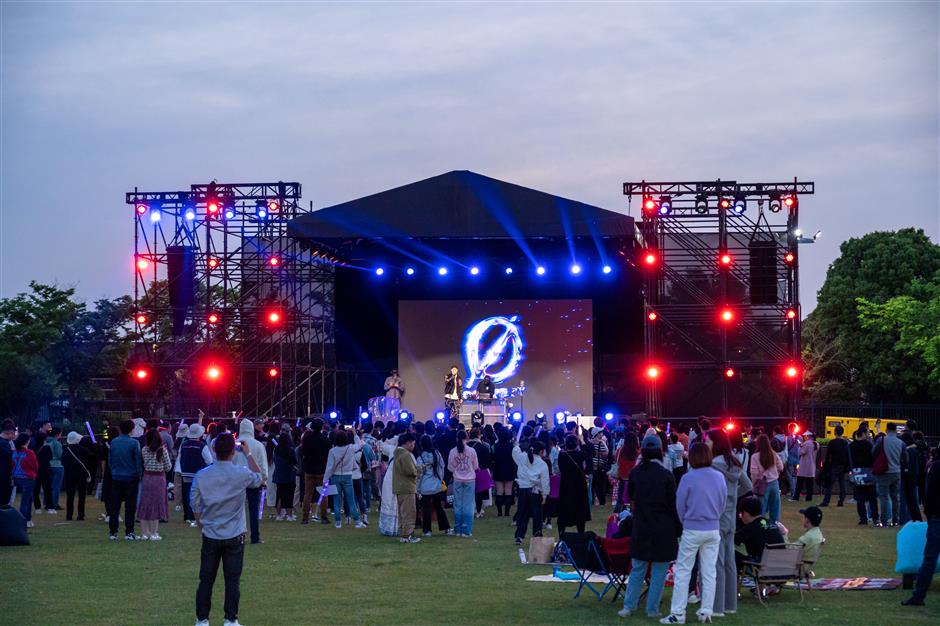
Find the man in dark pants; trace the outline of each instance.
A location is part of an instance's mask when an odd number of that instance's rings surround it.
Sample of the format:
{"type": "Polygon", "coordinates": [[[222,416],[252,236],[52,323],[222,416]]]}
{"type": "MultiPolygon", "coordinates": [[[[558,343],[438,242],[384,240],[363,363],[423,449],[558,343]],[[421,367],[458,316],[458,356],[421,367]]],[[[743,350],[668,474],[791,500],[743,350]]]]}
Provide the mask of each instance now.
{"type": "Polygon", "coordinates": [[[221,560],[225,583],[224,626],[239,626],[237,617],[240,594],[240,579],[243,563],[246,527],[245,504],[246,489],[258,489],[262,483],[261,470],[247,446],[241,447],[248,464],[247,468],[231,463],[235,453],[235,439],[231,433],[222,433],[215,441],[216,462],[196,474],[191,489],[191,505],[202,533],[201,562],[199,576],[200,580],[196,595],[196,626],[208,626],[211,609],[211,595],[221,560]]]}
{"type": "Polygon", "coordinates": [[[846,495],[846,475],[851,470],[851,466],[848,441],[843,438],[844,430],[843,426],[838,425],[834,428],[836,437],[831,440],[827,447],[827,454],[822,473],[825,477],[824,498],[820,506],[825,507],[829,506],[832,494],[833,481],[837,482],[839,487],[839,497],[837,506],[843,506],[846,495]]]}
{"type": "Polygon", "coordinates": [[[11,419],[5,419],[0,430],[0,506],[5,506],[11,502],[13,491],[13,470],[12,455],[14,450],[13,443],[17,434],[17,430],[15,424],[11,419]]]}
{"type": "Polygon", "coordinates": [[[922,606],[929,588],[931,584],[940,554],[940,451],[934,449],[933,460],[926,477],[924,512],[927,518],[927,530],[923,561],[919,570],[913,594],[911,598],[900,603],[906,606],[922,606]]]}
{"type": "Polygon", "coordinates": [[[121,434],[110,443],[109,454],[109,463],[112,479],[109,512],[109,539],[116,540],[118,531],[120,507],[123,501],[125,508],[125,540],[137,540],[134,530],[139,481],[143,471],[140,444],[128,435],[134,430],[134,423],[130,420],[124,420],[120,425],[121,434]]]}

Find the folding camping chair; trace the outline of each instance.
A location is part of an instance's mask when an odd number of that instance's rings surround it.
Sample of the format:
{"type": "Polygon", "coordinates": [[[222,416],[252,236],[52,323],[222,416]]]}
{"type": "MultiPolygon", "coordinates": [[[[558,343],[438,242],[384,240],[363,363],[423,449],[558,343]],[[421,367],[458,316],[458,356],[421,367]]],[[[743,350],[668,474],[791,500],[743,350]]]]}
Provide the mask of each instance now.
{"type": "Polygon", "coordinates": [[[579,577],[579,586],[573,598],[577,599],[585,586],[600,599],[603,594],[594,587],[590,581],[590,577],[594,572],[603,569],[597,556],[597,550],[592,546],[597,537],[594,532],[589,531],[584,533],[563,533],[556,548],[575,570],[579,577]]]}
{"type": "Polygon", "coordinates": [[[824,538],[822,543],[813,550],[808,552],[804,551],[804,555],[800,569],[800,575],[796,582],[798,586],[804,584],[811,595],[813,595],[812,581],[815,576],[813,569],[818,561],[823,546],[826,540],[824,538]]]}
{"type": "Polygon", "coordinates": [[[608,576],[608,583],[600,595],[599,600],[610,590],[614,588],[615,592],[612,602],[616,602],[620,595],[625,592],[631,562],[629,537],[617,539],[599,537],[593,544],[597,558],[602,566],[602,572],[596,572],[608,576]]]}
{"type": "Polygon", "coordinates": [[[782,585],[795,579],[803,603],[803,591],[799,581],[802,575],[803,551],[802,544],[774,544],[765,546],[760,563],[746,560],[743,565],[743,573],[752,577],[755,581],[757,598],[762,605],[766,606],[764,599],[768,585],[782,585]]]}

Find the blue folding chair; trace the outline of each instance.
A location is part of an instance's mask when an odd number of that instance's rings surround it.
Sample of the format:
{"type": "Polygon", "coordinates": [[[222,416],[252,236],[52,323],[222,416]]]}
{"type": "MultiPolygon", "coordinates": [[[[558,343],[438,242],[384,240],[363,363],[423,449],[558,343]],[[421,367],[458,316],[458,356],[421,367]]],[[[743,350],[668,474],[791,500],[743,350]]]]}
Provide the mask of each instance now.
{"type": "Polygon", "coordinates": [[[579,578],[578,588],[574,596],[576,600],[586,586],[600,600],[603,596],[603,592],[594,587],[590,581],[591,576],[595,571],[603,569],[598,556],[598,552],[594,545],[596,534],[590,531],[583,533],[563,533],[557,548],[568,562],[575,570],[579,578]]]}

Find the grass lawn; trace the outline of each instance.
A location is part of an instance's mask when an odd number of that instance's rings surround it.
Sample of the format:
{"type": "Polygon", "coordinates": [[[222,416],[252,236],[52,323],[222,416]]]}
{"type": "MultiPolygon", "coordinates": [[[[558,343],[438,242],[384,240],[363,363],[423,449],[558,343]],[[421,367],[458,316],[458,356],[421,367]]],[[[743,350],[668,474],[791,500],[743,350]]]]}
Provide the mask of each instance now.
{"type": "MultiPolygon", "coordinates": [[[[476,522],[473,539],[435,537],[412,546],[378,535],[375,517],[369,529],[359,530],[292,523],[262,522],[263,545],[246,547],[239,620],[248,626],[303,624],[505,624],[594,624],[655,623],[643,616],[622,620],[609,600],[598,602],[590,593],[573,601],[575,586],[569,583],[530,583],[526,577],[551,571],[548,566],[520,565],[508,519],[490,517],[476,522]]],[[[0,549],[0,624],[161,624],[186,625],[194,623],[194,598],[199,562],[199,533],[180,522],[181,513],[161,528],[164,542],[108,542],[105,524],[95,521],[66,523],[63,514],[35,516],[31,547],[0,549]]],[[[762,608],[746,590],[737,615],[714,620],[721,624],[940,624],[940,580],[935,582],[926,607],[910,608],[897,604],[909,594],[903,590],[816,592],[801,605],[798,592],[786,591],[770,600],[770,608],[762,608]]],[[[823,527],[827,540],[816,574],[823,577],[893,576],[895,530],[856,527],[853,507],[826,509],[823,527]]],[[[223,584],[220,570],[213,603],[212,625],[222,623],[223,584]]],[[[785,501],[783,522],[793,531],[799,528],[797,505],[785,501]]],[[[101,510],[95,502],[88,512],[92,521],[101,510]]],[[[670,591],[667,587],[663,608],[667,611],[670,591]]]]}

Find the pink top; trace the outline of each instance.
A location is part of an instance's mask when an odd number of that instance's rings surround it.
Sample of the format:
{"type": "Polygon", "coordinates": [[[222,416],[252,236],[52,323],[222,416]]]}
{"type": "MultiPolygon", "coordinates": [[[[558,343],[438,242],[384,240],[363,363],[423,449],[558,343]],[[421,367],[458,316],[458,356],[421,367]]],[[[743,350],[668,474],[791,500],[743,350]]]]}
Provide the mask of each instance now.
{"type": "Polygon", "coordinates": [[[759,455],[756,451],[751,457],[750,466],[750,476],[754,481],[763,476],[767,483],[778,479],[780,471],[783,470],[783,463],[776,453],[773,454],[774,463],[769,469],[764,469],[760,463],[759,455]]]}
{"type": "Polygon", "coordinates": [[[463,454],[459,453],[457,447],[452,448],[448,457],[448,468],[453,474],[454,480],[464,482],[474,481],[476,472],[479,468],[477,455],[474,449],[468,445],[465,445],[463,454]]]}

